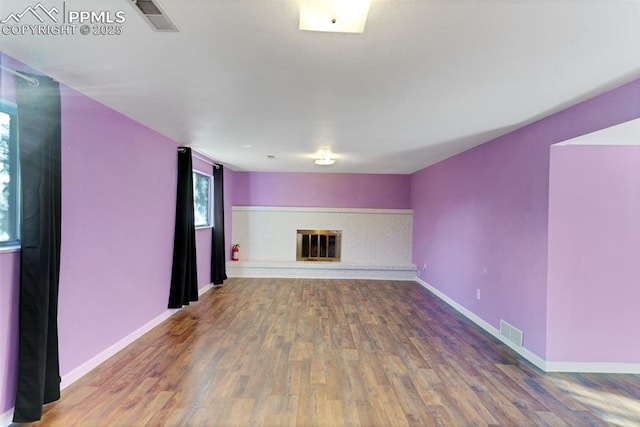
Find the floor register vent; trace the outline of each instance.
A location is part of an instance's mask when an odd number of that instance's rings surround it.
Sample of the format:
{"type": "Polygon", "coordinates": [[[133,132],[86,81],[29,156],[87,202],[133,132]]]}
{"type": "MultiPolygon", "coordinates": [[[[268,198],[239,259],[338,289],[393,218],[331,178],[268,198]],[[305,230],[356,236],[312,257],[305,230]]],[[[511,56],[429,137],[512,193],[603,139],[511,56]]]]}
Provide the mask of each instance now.
{"type": "Polygon", "coordinates": [[[513,326],[507,322],[501,319],[500,322],[500,335],[504,337],[509,341],[519,347],[523,347],[523,332],[513,326]]]}

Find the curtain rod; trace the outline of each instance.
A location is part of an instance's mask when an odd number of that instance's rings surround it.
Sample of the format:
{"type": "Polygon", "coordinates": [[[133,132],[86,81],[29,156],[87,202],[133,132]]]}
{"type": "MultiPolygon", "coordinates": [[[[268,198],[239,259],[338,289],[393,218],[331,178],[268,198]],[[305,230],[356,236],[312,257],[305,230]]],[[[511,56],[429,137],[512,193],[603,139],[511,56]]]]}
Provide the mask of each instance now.
{"type": "Polygon", "coordinates": [[[15,76],[23,79],[29,82],[29,84],[35,87],[39,86],[39,80],[35,79],[11,68],[1,65],[0,64],[0,69],[11,74],[15,76]]]}
{"type": "MultiPolygon", "coordinates": [[[[194,157],[204,162],[213,166],[217,169],[219,169],[220,165],[203,156],[203,155],[191,149],[192,157],[194,157]]],[[[181,147],[178,149],[182,149],[185,147],[181,147]]]]}

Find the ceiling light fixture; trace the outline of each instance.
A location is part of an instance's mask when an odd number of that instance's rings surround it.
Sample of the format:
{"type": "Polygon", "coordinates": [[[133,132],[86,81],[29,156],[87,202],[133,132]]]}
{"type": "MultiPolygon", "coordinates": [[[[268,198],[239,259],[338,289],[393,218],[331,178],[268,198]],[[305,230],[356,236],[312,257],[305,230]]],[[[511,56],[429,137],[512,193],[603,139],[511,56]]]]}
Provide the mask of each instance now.
{"type": "Polygon", "coordinates": [[[330,151],[332,150],[325,145],[318,150],[314,156],[314,164],[322,166],[329,166],[335,164],[336,160],[336,156],[330,151]]]}
{"type": "Polygon", "coordinates": [[[335,159],[329,157],[325,157],[323,158],[317,159],[313,162],[317,165],[325,166],[329,166],[335,164],[335,159]]]}
{"type": "Polygon", "coordinates": [[[372,0],[299,0],[300,9],[299,30],[330,32],[357,33],[363,33],[371,1],[372,0]]]}

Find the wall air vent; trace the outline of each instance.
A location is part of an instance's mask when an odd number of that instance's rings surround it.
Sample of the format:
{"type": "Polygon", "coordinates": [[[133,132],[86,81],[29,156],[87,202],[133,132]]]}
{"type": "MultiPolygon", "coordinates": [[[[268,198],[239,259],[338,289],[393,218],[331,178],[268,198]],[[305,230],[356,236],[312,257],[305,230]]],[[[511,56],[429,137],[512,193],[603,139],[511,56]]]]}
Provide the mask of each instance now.
{"type": "Polygon", "coordinates": [[[179,32],[178,28],[162,9],[160,7],[156,1],[146,0],[132,0],[133,3],[143,16],[156,31],[163,32],[179,32]]]}
{"type": "Polygon", "coordinates": [[[509,341],[519,347],[522,347],[523,343],[523,332],[511,325],[507,322],[501,319],[500,322],[500,335],[504,337],[509,341]]]}

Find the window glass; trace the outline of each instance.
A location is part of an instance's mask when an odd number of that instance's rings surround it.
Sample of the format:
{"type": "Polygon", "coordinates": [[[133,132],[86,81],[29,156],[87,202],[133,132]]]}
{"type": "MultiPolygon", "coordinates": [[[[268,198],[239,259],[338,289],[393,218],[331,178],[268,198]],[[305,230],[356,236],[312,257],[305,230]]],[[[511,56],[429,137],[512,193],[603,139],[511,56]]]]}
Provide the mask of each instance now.
{"type": "Polygon", "coordinates": [[[211,185],[212,177],[208,175],[198,172],[193,172],[194,198],[194,205],[195,227],[206,227],[212,225],[211,216],[211,185]]]}
{"type": "Polygon", "coordinates": [[[16,128],[16,119],[15,110],[0,103],[0,246],[4,246],[15,245],[19,243],[19,190],[18,181],[19,177],[16,128]]]}

